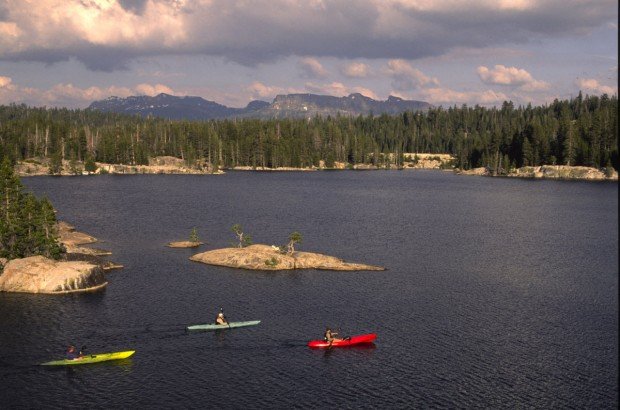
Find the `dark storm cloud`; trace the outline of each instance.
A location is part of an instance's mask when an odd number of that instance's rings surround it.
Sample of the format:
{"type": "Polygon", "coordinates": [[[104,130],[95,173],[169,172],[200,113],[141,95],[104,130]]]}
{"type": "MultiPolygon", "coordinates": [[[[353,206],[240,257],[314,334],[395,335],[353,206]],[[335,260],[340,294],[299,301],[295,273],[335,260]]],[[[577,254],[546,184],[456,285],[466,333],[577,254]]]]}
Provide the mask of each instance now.
{"type": "Polygon", "coordinates": [[[137,14],[141,14],[143,11],[147,2],[147,0],[119,0],[119,2],[124,9],[132,12],[137,14]]]}
{"type": "Polygon", "coordinates": [[[540,41],[547,38],[585,33],[608,22],[617,21],[617,3],[613,1],[543,1],[434,2],[409,0],[325,1],[315,0],[297,1],[273,0],[260,3],[229,0],[197,1],[167,0],[122,0],[112,5],[93,1],[76,2],[56,0],[42,0],[32,5],[34,11],[20,9],[21,2],[11,3],[0,10],[4,23],[0,23],[0,60],[30,60],[50,62],[76,58],[93,70],[108,70],[123,69],[132,58],[149,55],[192,54],[219,56],[246,65],[268,62],[292,55],[345,58],[386,58],[413,59],[441,55],[456,47],[487,47],[540,41]],[[61,17],[42,25],[35,23],[53,10],[61,17]]]}

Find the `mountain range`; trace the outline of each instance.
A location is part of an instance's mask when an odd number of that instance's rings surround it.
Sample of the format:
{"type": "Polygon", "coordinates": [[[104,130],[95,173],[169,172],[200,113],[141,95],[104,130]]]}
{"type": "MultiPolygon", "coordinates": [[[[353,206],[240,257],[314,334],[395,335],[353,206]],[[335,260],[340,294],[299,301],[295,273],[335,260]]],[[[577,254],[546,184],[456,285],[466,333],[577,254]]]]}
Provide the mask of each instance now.
{"type": "Polygon", "coordinates": [[[299,94],[277,95],[272,103],[256,100],[250,102],[245,108],[232,108],[200,97],[190,96],[180,97],[162,93],[153,97],[147,96],[131,96],[126,98],[112,97],[90,103],[89,109],[107,112],[113,112],[133,115],[161,117],[170,119],[203,120],[234,118],[258,118],[262,119],[279,118],[309,118],[317,115],[325,117],[329,115],[334,116],[338,114],[353,116],[375,114],[399,114],[406,111],[415,111],[426,110],[432,106],[424,101],[406,100],[391,95],[386,101],[378,101],[358,93],[344,97],[310,94],[299,94]]]}

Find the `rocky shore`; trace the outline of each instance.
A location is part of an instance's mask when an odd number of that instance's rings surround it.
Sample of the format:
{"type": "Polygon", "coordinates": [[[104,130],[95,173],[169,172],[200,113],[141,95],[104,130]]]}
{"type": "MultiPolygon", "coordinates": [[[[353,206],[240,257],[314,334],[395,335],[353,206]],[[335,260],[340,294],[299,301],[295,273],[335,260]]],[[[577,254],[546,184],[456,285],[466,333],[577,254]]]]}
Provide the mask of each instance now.
{"type": "Polygon", "coordinates": [[[295,252],[291,255],[281,253],[277,247],[267,245],[257,244],[241,248],[226,248],[213,250],[197,254],[191,257],[190,260],[207,264],[213,265],[252,270],[281,270],[304,269],[312,269],[342,271],[384,271],[384,267],[355,263],[346,262],[338,258],[321,254],[306,252],[295,252]]]}
{"type": "MultiPolygon", "coordinates": [[[[85,164],[81,161],[74,162],[63,160],[60,170],[56,175],[67,176],[98,174],[181,174],[203,175],[206,174],[223,174],[223,171],[213,169],[209,164],[203,163],[198,163],[194,166],[188,166],[183,159],[167,156],[162,156],[149,159],[149,165],[138,165],[112,164],[96,162],[96,170],[88,173],[85,169],[85,164]]],[[[15,173],[21,177],[28,176],[50,175],[50,160],[46,158],[31,158],[17,163],[15,167],[15,173]]]]}
{"type": "Polygon", "coordinates": [[[34,293],[59,294],[96,291],[104,288],[107,284],[103,270],[101,266],[83,261],[57,261],[40,256],[34,256],[26,258],[10,260],[4,267],[3,272],[0,276],[0,291],[34,293]]]}
{"type": "MultiPolygon", "coordinates": [[[[256,171],[289,172],[329,170],[378,170],[393,169],[416,170],[420,169],[429,170],[452,170],[457,174],[470,175],[495,176],[491,170],[485,167],[463,170],[453,167],[454,157],[448,154],[410,153],[403,154],[404,162],[398,167],[391,163],[394,159],[391,154],[386,154],[389,165],[374,165],[370,163],[350,164],[343,162],[335,162],[329,167],[321,160],[318,166],[302,167],[267,167],[237,166],[226,169],[236,171],[256,171]]],[[[194,175],[215,174],[224,174],[222,170],[213,168],[208,162],[198,161],[195,166],[188,166],[183,159],[167,156],[149,158],[149,165],[131,165],[96,163],[97,169],[93,174],[190,174],[194,175]]],[[[607,171],[583,166],[545,165],[534,167],[522,167],[496,176],[523,178],[538,178],[601,181],[605,180],[618,181],[618,173],[612,169],[607,171]]],[[[38,158],[21,161],[15,167],[16,173],[20,176],[26,176],[49,175],[50,160],[38,158]]],[[[72,163],[68,161],[63,161],[62,169],[58,175],[88,175],[82,162],[72,163]]]]}
{"type": "Polygon", "coordinates": [[[81,232],[76,231],[74,227],[65,222],[58,222],[59,241],[65,246],[66,250],[63,260],[54,260],[41,256],[34,256],[2,262],[4,266],[0,278],[0,291],[32,293],[60,294],[100,291],[107,286],[105,271],[121,268],[123,266],[102,259],[102,256],[112,255],[109,251],[80,246],[97,242],[96,238],[81,232]]]}
{"type": "MultiPolygon", "coordinates": [[[[599,181],[618,181],[618,173],[614,170],[603,171],[592,167],[557,165],[544,165],[535,167],[525,167],[514,169],[505,174],[497,175],[506,177],[519,178],[552,179],[578,180],[599,181]]],[[[456,174],[467,175],[493,176],[492,171],[484,167],[467,170],[455,170],[456,174]]]]}

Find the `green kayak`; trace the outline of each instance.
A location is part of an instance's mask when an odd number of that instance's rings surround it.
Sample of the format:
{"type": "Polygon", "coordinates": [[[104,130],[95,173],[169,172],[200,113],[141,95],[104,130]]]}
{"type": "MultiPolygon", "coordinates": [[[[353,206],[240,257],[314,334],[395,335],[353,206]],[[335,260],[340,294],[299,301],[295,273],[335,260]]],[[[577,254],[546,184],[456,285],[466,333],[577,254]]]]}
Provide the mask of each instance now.
{"type": "Polygon", "coordinates": [[[107,353],[102,353],[86,355],[76,359],[71,360],[67,359],[61,360],[51,361],[40,364],[42,365],[52,366],[75,365],[88,364],[102,362],[107,361],[124,359],[129,357],[133,355],[136,351],[123,351],[119,352],[107,353]]]}
{"type": "Polygon", "coordinates": [[[252,326],[260,324],[260,320],[256,321],[231,322],[226,325],[213,324],[209,324],[195,325],[187,327],[187,329],[192,330],[222,330],[241,327],[252,326]]]}

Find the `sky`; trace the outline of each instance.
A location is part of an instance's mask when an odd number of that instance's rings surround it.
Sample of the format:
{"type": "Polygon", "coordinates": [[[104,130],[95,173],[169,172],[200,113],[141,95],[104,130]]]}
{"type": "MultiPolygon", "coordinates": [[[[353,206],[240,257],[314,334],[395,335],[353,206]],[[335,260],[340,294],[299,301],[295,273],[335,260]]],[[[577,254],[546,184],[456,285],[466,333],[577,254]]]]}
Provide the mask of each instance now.
{"type": "Polygon", "coordinates": [[[539,105],[576,96],[581,91],[588,95],[618,94],[618,0],[215,0],[0,0],[0,104],[23,103],[34,106],[85,108],[93,101],[113,96],[172,94],[197,96],[233,107],[242,107],[252,100],[272,101],[277,94],[308,93],[342,96],[357,92],[381,101],[391,95],[430,103],[437,106],[469,105],[496,106],[510,100],[519,105],[539,105]]]}

